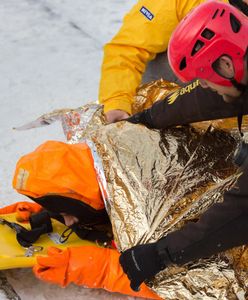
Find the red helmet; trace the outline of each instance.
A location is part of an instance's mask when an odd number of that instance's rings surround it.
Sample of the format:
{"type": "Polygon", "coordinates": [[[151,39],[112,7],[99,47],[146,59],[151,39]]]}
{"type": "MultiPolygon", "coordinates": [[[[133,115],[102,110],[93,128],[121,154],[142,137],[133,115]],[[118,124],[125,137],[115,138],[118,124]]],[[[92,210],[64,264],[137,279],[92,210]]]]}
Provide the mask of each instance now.
{"type": "Polygon", "coordinates": [[[248,18],[242,13],[231,5],[218,1],[207,1],[191,11],[180,23],[174,32],[169,43],[168,50],[168,55],[170,64],[175,74],[183,81],[189,81],[196,78],[206,79],[214,83],[225,86],[232,86],[231,81],[219,75],[213,68],[213,64],[217,59],[223,55],[227,55],[232,59],[235,71],[234,80],[239,83],[242,79],[244,75],[244,57],[246,53],[248,45],[248,18]]]}

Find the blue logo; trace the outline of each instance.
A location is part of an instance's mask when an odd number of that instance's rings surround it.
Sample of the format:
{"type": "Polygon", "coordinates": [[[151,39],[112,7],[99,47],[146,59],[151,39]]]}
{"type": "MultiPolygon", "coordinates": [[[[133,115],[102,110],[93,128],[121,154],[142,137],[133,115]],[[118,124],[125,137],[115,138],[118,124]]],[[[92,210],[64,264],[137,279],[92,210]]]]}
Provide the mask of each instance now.
{"type": "Polygon", "coordinates": [[[148,9],[143,6],[140,10],[140,11],[145,17],[151,21],[154,17],[154,16],[148,9]]]}

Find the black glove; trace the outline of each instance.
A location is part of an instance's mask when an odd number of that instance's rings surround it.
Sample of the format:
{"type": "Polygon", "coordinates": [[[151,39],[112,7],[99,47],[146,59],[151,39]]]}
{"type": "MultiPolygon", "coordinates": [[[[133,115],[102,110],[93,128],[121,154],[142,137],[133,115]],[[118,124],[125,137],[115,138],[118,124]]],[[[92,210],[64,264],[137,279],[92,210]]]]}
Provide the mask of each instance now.
{"type": "Polygon", "coordinates": [[[127,275],[130,281],[130,287],[135,291],[139,291],[139,287],[144,280],[148,280],[150,279],[163,269],[166,267],[165,263],[161,262],[161,259],[159,255],[156,247],[157,243],[153,243],[151,244],[139,245],[129,249],[123,252],[120,257],[120,263],[124,271],[127,275]]]}
{"type": "Polygon", "coordinates": [[[150,110],[145,110],[141,112],[133,115],[126,119],[124,120],[134,124],[142,124],[149,128],[150,128],[154,127],[150,124],[153,124],[151,118],[149,111],[150,110]]]}

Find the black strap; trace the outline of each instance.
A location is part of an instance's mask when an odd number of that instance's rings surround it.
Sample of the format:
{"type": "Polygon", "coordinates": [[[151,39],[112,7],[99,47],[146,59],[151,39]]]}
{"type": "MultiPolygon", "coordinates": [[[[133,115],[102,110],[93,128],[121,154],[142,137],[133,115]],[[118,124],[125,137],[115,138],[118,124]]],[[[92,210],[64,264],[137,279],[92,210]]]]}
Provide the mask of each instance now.
{"type": "Polygon", "coordinates": [[[47,233],[47,227],[45,223],[44,225],[38,228],[32,229],[33,230],[28,230],[24,228],[19,232],[18,232],[16,236],[18,243],[24,247],[29,247],[33,245],[33,243],[37,241],[42,234],[47,233]]]}
{"type": "Polygon", "coordinates": [[[239,131],[241,137],[245,136],[244,135],[242,131],[242,125],[243,115],[241,112],[239,115],[238,113],[237,119],[238,123],[238,127],[239,131]]]}
{"type": "Polygon", "coordinates": [[[19,232],[18,232],[16,237],[18,242],[22,245],[27,244],[30,246],[39,239],[39,237],[43,234],[48,233],[53,231],[52,222],[51,224],[51,219],[48,212],[44,210],[36,214],[32,215],[31,215],[29,219],[31,227],[31,231],[26,229],[19,232]]]}
{"type": "Polygon", "coordinates": [[[33,243],[37,241],[42,234],[51,232],[53,230],[51,220],[49,215],[47,211],[43,211],[41,212],[31,216],[30,218],[31,230],[29,230],[19,224],[14,222],[10,222],[4,219],[1,219],[0,222],[1,224],[5,224],[16,232],[16,238],[20,245],[24,247],[29,247],[33,245],[33,243]]]}
{"type": "MultiPolygon", "coordinates": [[[[245,109],[244,110],[245,102],[244,97],[241,98],[241,96],[245,96],[244,95],[247,91],[247,86],[246,86],[242,84],[243,88],[239,90],[241,91],[241,93],[240,97],[241,101],[240,106],[239,113],[237,117],[239,133],[240,133],[241,137],[245,136],[244,135],[242,131],[242,126],[243,116],[245,109]]],[[[248,66],[248,60],[247,62],[247,68],[248,66]]],[[[235,85],[235,84],[232,85],[236,86],[235,85]]],[[[247,50],[248,52],[248,47],[247,50]]],[[[233,83],[233,81],[231,82],[233,83]]],[[[237,86],[236,87],[237,89],[237,86]]]]}
{"type": "Polygon", "coordinates": [[[53,229],[51,221],[51,217],[48,211],[44,210],[41,211],[41,212],[34,214],[30,216],[29,220],[31,227],[32,230],[36,230],[35,229],[44,227],[44,233],[48,233],[53,231],[53,229]]]}
{"type": "Polygon", "coordinates": [[[24,248],[29,247],[39,238],[42,233],[44,233],[45,227],[39,228],[33,230],[29,230],[15,222],[10,222],[4,219],[0,219],[0,223],[6,225],[12,229],[16,232],[16,236],[17,240],[21,246],[26,247],[24,248]]]}
{"type": "MultiPolygon", "coordinates": [[[[232,78],[231,77],[230,81],[235,88],[239,91],[241,92],[240,98],[243,94],[244,94],[247,88],[247,86],[245,84],[237,82],[236,79],[232,78]]],[[[248,52],[248,47],[247,50],[248,52]]]]}

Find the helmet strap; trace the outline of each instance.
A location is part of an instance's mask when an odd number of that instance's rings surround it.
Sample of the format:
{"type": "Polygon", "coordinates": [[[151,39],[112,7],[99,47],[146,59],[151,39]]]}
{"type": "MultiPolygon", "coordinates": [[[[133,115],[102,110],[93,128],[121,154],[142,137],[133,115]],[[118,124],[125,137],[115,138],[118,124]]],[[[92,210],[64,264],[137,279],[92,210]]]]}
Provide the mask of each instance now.
{"type": "Polygon", "coordinates": [[[232,79],[230,79],[231,82],[234,87],[241,92],[242,92],[242,94],[244,93],[247,87],[245,84],[237,82],[233,77],[232,79]]]}
{"type": "Polygon", "coordinates": [[[245,136],[244,135],[242,131],[242,124],[243,118],[243,114],[244,113],[240,112],[237,117],[238,127],[239,132],[241,137],[245,136]]]}
{"type": "MultiPolygon", "coordinates": [[[[233,86],[237,89],[242,93],[241,96],[242,96],[245,91],[246,91],[248,87],[247,84],[245,84],[238,82],[233,78],[231,79],[230,80],[233,86]]],[[[246,59],[246,68],[248,72],[248,47],[247,47],[245,56],[244,56],[246,59]]]]}
{"type": "MultiPolygon", "coordinates": [[[[241,102],[241,104],[238,116],[237,115],[238,126],[239,132],[242,138],[243,138],[244,135],[242,131],[242,122],[243,118],[244,104],[244,99],[242,99],[241,102]]],[[[241,96],[248,90],[248,86],[244,84],[240,83],[239,83],[234,79],[231,80],[231,81],[233,85],[234,86],[240,91],[242,92],[241,96]]],[[[244,57],[247,57],[248,49],[247,47],[246,56],[244,57]]],[[[248,58],[247,60],[247,71],[248,69],[248,58]]]]}

